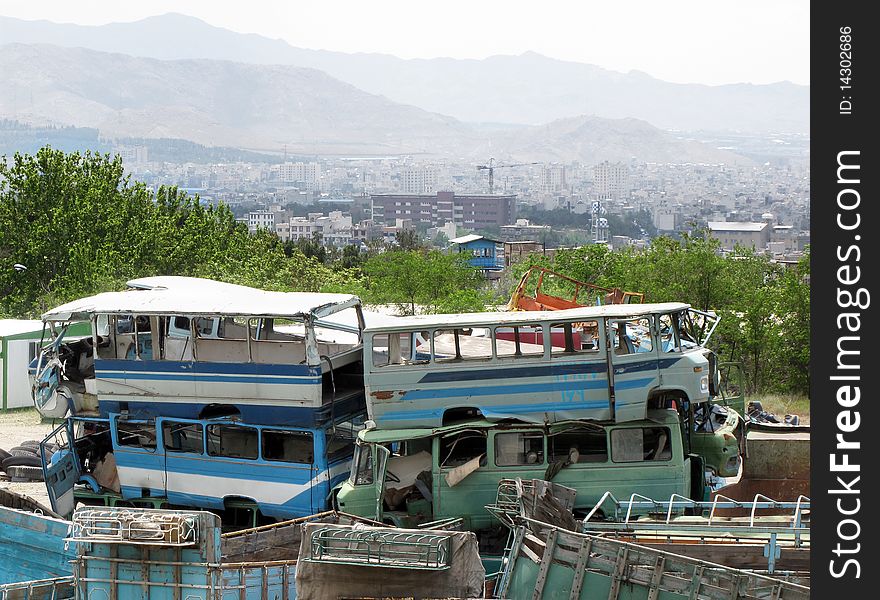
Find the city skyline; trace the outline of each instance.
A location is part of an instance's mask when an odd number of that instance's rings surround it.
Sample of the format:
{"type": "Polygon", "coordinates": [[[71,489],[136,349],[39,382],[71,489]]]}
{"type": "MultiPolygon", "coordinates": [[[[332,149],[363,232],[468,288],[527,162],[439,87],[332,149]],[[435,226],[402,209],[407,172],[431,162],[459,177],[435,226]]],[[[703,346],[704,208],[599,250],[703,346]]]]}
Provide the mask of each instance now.
{"type": "Polygon", "coordinates": [[[190,0],[155,0],[134,4],[95,0],[72,3],[53,0],[37,3],[14,0],[0,5],[0,14],[16,18],[88,25],[133,21],[170,12],[182,13],[233,31],[282,39],[294,46],[350,53],[384,53],[407,59],[430,58],[482,59],[493,55],[535,52],[557,59],[592,64],[621,73],[636,70],[669,82],[717,85],[742,82],[757,84],[785,81],[809,86],[809,4],[793,1],[762,3],[752,1],[716,3],[682,0],[671,4],[632,0],[615,4],[550,1],[537,5],[519,1],[478,5],[452,0],[437,11],[397,0],[388,0],[377,4],[337,0],[318,5],[281,3],[255,0],[246,6],[237,3],[190,0]]]}

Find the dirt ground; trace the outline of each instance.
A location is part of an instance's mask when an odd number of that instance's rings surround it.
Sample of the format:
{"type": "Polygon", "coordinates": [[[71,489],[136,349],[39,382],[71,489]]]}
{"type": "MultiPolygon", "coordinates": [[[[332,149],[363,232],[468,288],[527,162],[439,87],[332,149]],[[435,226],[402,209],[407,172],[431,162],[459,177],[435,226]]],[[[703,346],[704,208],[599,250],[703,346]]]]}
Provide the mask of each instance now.
{"type": "MultiPolygon", "coordinates": [[[[19,445],[22,441],[43,439],[57,426],[50,422],[41,422],[40,416],[35,409],[25,409],[6,412],[0,412],[0,448],[6,450],[19,445]]],[[[48,507],[49,501],[44,482],[11,482],[0,470],[0,488],[8,489],[27,496],[48,507]]]]}

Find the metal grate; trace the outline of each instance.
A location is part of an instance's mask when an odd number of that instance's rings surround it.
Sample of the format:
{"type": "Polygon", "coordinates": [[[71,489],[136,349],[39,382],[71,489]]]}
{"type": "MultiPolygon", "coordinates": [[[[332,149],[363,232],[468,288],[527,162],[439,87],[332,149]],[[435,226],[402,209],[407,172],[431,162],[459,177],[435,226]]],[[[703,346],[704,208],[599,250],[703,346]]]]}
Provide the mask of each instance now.
{"type": "Polygon", "coordinates": [[[310,535],[310,554],[305,560],[315,562],[435,570],[444,570],[449,568],[450,550],[450,536],[439,535],[428,532],[404,532],[392,530],[356,529],[330,525],[325,527],[316,528],[310,535]]]}
{"type": "Polygon", "coordinates": [[[198,517],[196,513],[155,509],[117,508],[112,509],[84,508],[78,510],[73,514],[71,540],[85,542],[94,542],[180,546],[195,545],[198,541],[198,517]]]}

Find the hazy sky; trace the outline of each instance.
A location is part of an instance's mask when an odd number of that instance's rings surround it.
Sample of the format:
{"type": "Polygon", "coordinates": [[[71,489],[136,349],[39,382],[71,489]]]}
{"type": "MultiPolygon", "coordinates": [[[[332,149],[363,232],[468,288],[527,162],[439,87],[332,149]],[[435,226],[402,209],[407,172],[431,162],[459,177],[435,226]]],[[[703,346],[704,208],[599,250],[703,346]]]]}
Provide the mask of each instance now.
{"type": "Polygon", "coordinates": [[[212,0],[0,0],[0,15],[92,25],[135,20],[172,11],[195,16],[215,26],[282,39],[295,46],[349,52],[382,52],[405,58],[482,58],[495,54],[517,54],[530,50],[555,58],[588,63],[617,71],[640,70],[667,81],[715,84],[744,82],[765,83],[786,80],[802,84],[809,84],[809,2],[805,0],[483,0],[321,0],[212,0]]]}

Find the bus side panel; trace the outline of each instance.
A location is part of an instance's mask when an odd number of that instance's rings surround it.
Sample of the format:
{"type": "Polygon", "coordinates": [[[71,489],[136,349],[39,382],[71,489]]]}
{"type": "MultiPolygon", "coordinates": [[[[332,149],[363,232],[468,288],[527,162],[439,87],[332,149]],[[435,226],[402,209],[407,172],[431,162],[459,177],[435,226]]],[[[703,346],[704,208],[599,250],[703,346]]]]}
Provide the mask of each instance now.
{"type": "Polygon", "coordinates": [[[442,364],[377,367],[366,378],[368,412],[380,428],[434,427],[442,425],[445,410],[461,407],[477,407],[485,417],[491,419],[515,418],[529,422],[540,423],[572,419],[607,420],[611,418],[606,361],[591,356],[589,360],[548,362],[543,359],[517,359],[486,362],[468,361],[442,364]]]}

